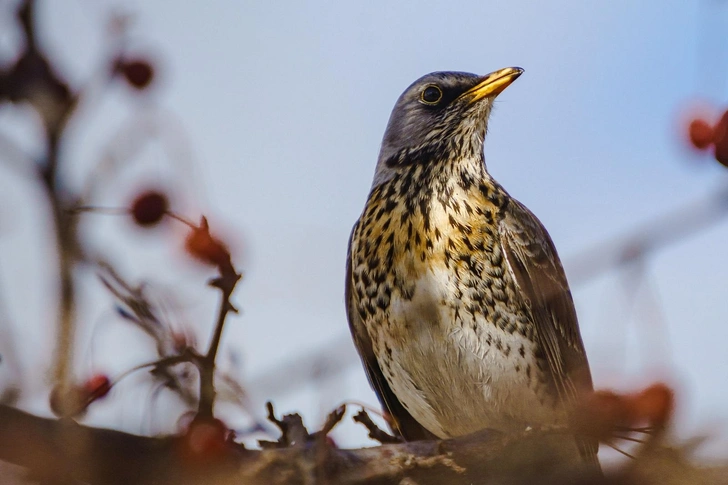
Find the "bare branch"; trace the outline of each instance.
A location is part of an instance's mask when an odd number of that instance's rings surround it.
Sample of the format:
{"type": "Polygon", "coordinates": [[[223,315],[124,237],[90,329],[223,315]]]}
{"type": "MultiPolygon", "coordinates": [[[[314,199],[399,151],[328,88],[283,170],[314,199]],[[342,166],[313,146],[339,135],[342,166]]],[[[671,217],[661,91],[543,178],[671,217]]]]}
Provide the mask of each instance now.
{"type": "Polygon", "coordinates": [[[320,439],[303,446],[258,450],[248,450],[232,446],[219,456],[202,460],[193,458],[185,450],[185,436],[154,438],[136,436],[116,431],[92,428],[65,421],[40,418],[0,404],[0,460],[26,467],[40,477],[74,479],[95,485],[138,484],[177,484],[266,485],[299,484],[379,485],[490,484],[647,484],[652,483],[689,484],[699,483],[728,484],[728,465],[700,469],[690,462],[689,449],[667,447],[663,445],[641,448],[635,460],[622,467],[607,468],[605,477],[597,477],[569,460],[562,451],[564,442],[573,443],[573,436],[551,432],[531,432],[509,435],[485,431],[453,440],[410,442],[353,450],[336,449],[320,439]]]}

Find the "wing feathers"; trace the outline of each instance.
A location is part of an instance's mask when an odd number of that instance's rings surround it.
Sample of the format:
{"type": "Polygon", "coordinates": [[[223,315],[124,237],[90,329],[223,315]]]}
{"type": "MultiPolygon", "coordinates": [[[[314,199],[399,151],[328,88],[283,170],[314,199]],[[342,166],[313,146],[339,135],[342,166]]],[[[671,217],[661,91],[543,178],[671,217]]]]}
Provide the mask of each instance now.
{"type": "MultiPolygon", "coordinates": [[[[511,200],[500,226],[500,239],[511,274],[520,289],[531,315],[538,340],[546,357],[555,390],[560,400],[568,409],[578,403],[581,394],[592,391],[592,380],[584,347],[580,334],[574,305],[565,275],[551,238],[536,217],[526,208],[515,200],[511,200]]],[[[593,440],[579,440],[582,452],[587,458],[595,461],[599,443],[593,440]]]]}

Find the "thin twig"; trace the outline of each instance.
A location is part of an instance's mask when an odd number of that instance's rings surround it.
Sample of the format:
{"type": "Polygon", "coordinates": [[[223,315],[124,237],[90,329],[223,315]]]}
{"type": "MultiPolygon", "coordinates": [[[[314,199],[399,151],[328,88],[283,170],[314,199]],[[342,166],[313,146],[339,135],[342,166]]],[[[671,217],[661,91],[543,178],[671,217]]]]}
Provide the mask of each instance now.
{"type": "Polygon", "coordinates": [[[272,404],[269,400],[266,404],[267,414],[267,419],[277,426],[281,432],[281,437],[275,442],[259,440],[259,443],[262,448],[285,448],[293,446],[301,446],[311,441],[313,437],[308,431],[303,423],[301,416],[297,413],[284,415],[280,420],[275,416],[275,412],[272,404]]]}
{"type": "Polygon", "coordinates": [[[383,444],[394,443],[400,443],[402,440],[395,436],[391,435],[377,426],[371,419],[367,412],[362,408],[353,418],[354,421],[359,423],[366,427],[368,431],[368,435],[370,438],[383,444]]]}
{"type": "Polygon", "coordinates": [[[91,206],[78,206],[70,209],[68,212],[72,214],[85,213],[93,213],[107,215],[129,215],[129,210],[126,208],[113,207],[91,206]]]}
{"type": "Polygon", "coordinates": [[[183,363],[195,363],[199,358],[192,349],[188,348],[185,353],[142,364],[135,366],[125,371],[116,377],[112,382],[115,384],[134,372],[148,368],[159,369],[166,368],[183,363]]]}
{"type": "Polygon", "coordinates": [[[615,435],[611,437],[614,439],[619,439],[633,442],[643,444],[647,443],[649,441],[627,436],[615,435]]]}
{"type": "MultiPolygon", "coordinates": [[[[221,275],[210,282],[210,286],[217,288],[221,291],[221,300],[217,319],[207,353],[200,362],[200,397],[198,409],[198,415],[202,417],[212,417],[216,393],[214,385],[215,363],[227,315],[231,312],[237,313],[237,309],[230,303],[230,298],[238,282],[241,278],[241,274],[237,273],[227,257],[227,264],[217,265],[221,275]]],[[[209,230],[204,217],[201,226],[192,230],[209,230]]]]}
{"type": "Polygon", "coordinates": [[[173,219],[177,220],[182,223],[193,229],[197,227],[194,223],[180,215],[176,213],[171,211],[167,211],[165,214],[169,217],[173,219]]]}
{"type": "Polygon", "coordinates": [[[316,437],[326,437],[333,429],[336,425],[340,423],[344,416],[346,411],[346,405],[341,405],[328,414],[327,418],[321,430],[313,434],[316,437]]]}
{"type": "Polygon", "coordinates": [[[631,459],[636,459],[636,457],[623,450],[622,450],[616,446],[610,443],[604,443],[608,446],[618,452],[631,459]]]}

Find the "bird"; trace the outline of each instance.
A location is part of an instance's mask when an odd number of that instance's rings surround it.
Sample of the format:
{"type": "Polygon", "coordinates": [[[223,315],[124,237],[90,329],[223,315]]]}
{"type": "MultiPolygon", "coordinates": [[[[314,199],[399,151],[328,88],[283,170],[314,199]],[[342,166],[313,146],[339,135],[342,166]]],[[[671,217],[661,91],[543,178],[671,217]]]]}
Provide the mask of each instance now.
{"type": "MultiPolygon", "coordinates": [[[[485,163],[484,142],[495,98],[524,72],[520,67],[507,67],[483,76],[462,72],[436,72],[425,75],[409,86],[397,100],[387,124],[367,202],[351,233],[347,255],[345,295],[349,327],[369,381],[382,406],[391,430],[401,440],[448,439],[487,429],[513,433],[534,426],[566,426],[570,413],[594,387],[570,289],[560,259],[548,232],[532,212],[514,198],[489,174],[485,163]]],[[[595,463],[598,443],[588,438],[575,437],[576,449],[583,460],[595,463]]]]}

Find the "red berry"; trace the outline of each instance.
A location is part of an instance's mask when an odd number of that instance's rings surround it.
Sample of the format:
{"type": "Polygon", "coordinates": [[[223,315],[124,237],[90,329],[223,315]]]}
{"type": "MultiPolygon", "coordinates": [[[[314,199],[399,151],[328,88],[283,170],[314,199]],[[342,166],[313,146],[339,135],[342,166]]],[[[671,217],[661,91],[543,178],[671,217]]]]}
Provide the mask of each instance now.
{"type": "Polygon", "coordinates": [[[108,377],[101,374],[97,374],[88,379],[84,384],[83,388],[90,400],[95,400],[106,396],[111,389],[111,383],[108,377]]]}
{"type": "Polygon", "coordinates": [[[195,347],[195,340],[194,336],[185,331],[176,331],[171,333],[171,338],[174,350],[178,353],[182,353],[187,349],[195,347]]]}
{"type": "Polygon", "coordinates": [[[223,456],[226,453],[232,433],[226,425],[221,420],[214,418],[203,418],[195,417],[190,424],[184,436],[184,447],[185,455],[194,459],[202,458],[206,459],[223,456]]]}
{"type": "Polygon", "coordinates": [[[666,384],[658,383],[648,387],[636,395],[630,396],[631,406],[635,415],[640,417],[642,422],[660,426],[666,424],[672,415],[674,406],[674,395],[672,390],[666,384]]]}
{"type": "Polygon", "coordinates": [[[632,424],[632,418],[626,399],[622,396],[610,391],[597,391],[585,395],[581,403],[575,410],[571,417],[573,428],[583,433],[604,440],[609,439],[617,426],[628,426],[632,424]]]}
{"type": "Polygon", "coordinates": [[[717,161],[725,166],[728,166],[728,111],[726,111],[717,124],[714,131],[714,139],[715,147],[714,154],[717,161]]]}
{"type": "Polygon", "coordinates": [[[154,71],[150,63],[143,59],[133,59],[129,60],[120,60],[117,65],[117,69],[121,72],[128,83],[133,87],[140,90],[145,89],[151,82],[154,75],[154,71]]]}
{"type": "Polygon", "coordinates": [[[695,118],[690,122],[688,131],[691,144],[696,148],[700,150],[704,150],[708,148],[713,141],[714,131],[710,124],[706,120],[699,118],[695,118]]]}
{"type": "Polygon", "coordinates": [[[192,229],[185,241],[185,247],[188,253],[197,259],[205,263],[217,266],[222,269],[231,269],[231,259],[230,254],[226,246],[220,241],[212,237],[209,231],[209,227],[204,217],[201,226],[192,229]]]}
{"type": "Polygon", "coordinates": [[[168,202],[167,198],[163,193],[155,191],[147,191],[136,197],[131,206],[131,213],[136,223],[144,227],[153,226],[160,222],[168,209],[168,202]]]}

